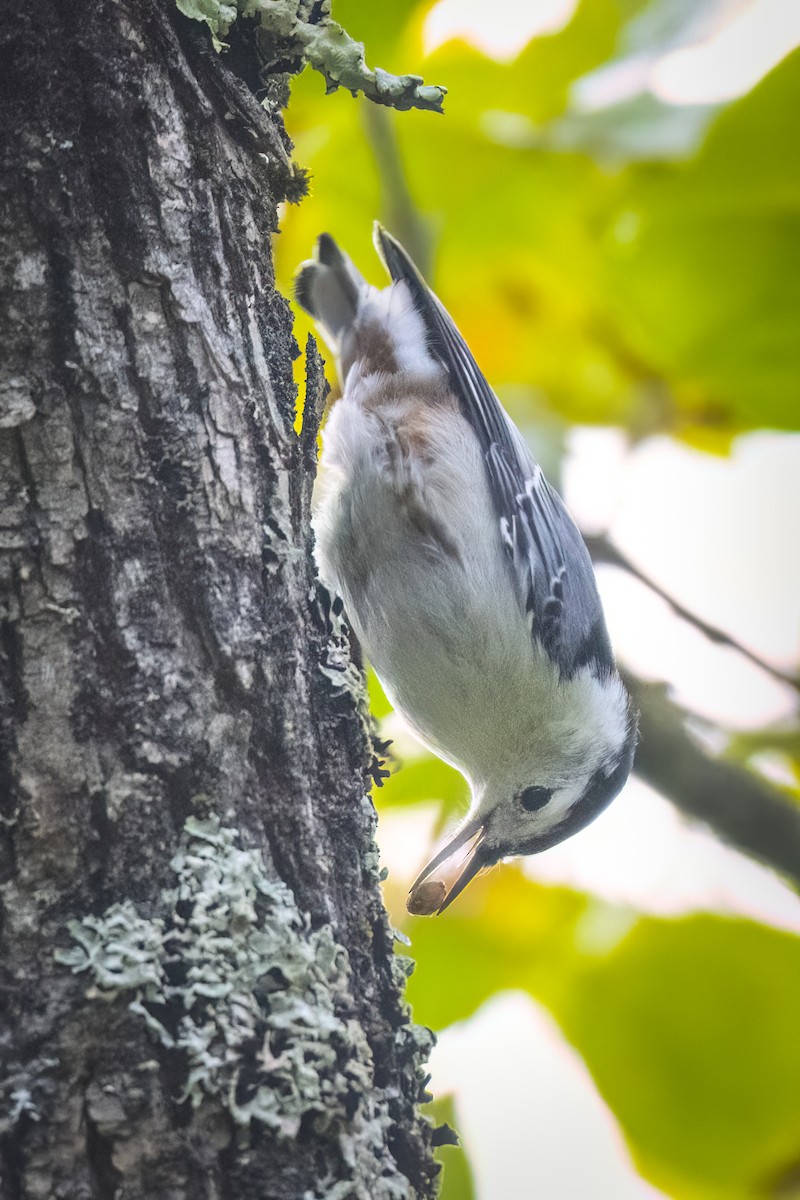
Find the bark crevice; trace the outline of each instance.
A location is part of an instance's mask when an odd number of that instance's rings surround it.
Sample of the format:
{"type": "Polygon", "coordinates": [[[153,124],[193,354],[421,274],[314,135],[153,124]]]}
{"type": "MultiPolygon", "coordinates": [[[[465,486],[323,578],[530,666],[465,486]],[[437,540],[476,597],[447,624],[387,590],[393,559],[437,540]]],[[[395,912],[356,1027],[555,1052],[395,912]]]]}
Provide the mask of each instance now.
{"type": "MultiPolygon", "coordinates": [[[[433,1194],[429,1128],[416,1111],[427,1041],[408,1021],[377,881],[369,787],[371,737],[351,687],[340,687],[327,668],[332,633],[315,592],[309,514],[316,426],[294,434],[293,341],[288,303],[275,291],[270,242],[278,201],[297,185],[279,112],[287,81],[268,80],[265,108],[251,95],[253,60],[243,25],[227,62],[210,51],[203,29],[155,0],[100,0],[78,16],[59,0],[45,0],[4,25],[0,83],[8,134],[2,148],[0,284],[5,295],[0,403],[0,994],[3,1195],[39,1200],[124,1196],[129,1200],[302,1198],[342,1185],[341,1195],[390,1198],[433,1194]],[[312,938],[328,925],[348,964],[331,1010],[357,1046],[358,1080],[340,1091],[340,1114],[332,1125],[303,1116],[298,1146],[254,1120],[246,1138],[220,1097],[208,1094],[194,1112],[180,1097],[189,1063],[183,1050],[160,1045],[130,1003],[137,989],[99,1001],[87,972],[75,976],[53,959],[75,947],[72,930],[119,907],[145,924],[182,916],[167,900],[188,822],[211,817],[236,830],[242,848],[260,851],[269,880],[288,886],[312,938]]],[[[317,422],[325,387],[318,356],[310,355],[307,410],[317,422]]]]}

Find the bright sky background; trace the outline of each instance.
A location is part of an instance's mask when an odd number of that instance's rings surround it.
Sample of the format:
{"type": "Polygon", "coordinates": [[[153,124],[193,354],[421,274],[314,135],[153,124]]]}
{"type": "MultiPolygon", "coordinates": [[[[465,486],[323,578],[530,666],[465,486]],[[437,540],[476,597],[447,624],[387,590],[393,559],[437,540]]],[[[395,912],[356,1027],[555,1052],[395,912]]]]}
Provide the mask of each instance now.
{"type": "MultiPolygon", "coordinates": [[[[729,458],[714,458],[660,436],[630,450],[617,430],[574,430],[564,477],[566,500],[581,525],[589,531],[608,530],[622,551],[692,611],[719,626],[771,664],[795,670],[799,649],[800,570],[794,553],[800,509],[800,436],[763,433],[740,439],[729,458]]],[[[584,1068],[546,1012],[519,994],[496,997],[470,1021],[444,1032],[432,1057],[433,1091],[455,1093],[458,1123],[468,1143],[481,1200],[650,1200],[661,1195],[637,1176],[614,1121],[584,1068]]],[[[672,914],[699,909],[748,915],[800,933],[800,899],[774,875],[683,820],[672,806],[636,779],[600,820],[567,842],[525,862],[535,879],[574,886],[644,911],[672,914]]],[[[702,717],[730,729],[748,729],[785,718],[793,711],[793,693],[733,651],[713,646],[627,575],[607,568],[598,575],[613,641],[621,659],[645,678],[669,678],[677,700],[702,717]]],[[[633,57],[590,78],[577,90],[581,105],[603,106],[647,88],[669,103],[712,103],[747,91],[800,41],[800,0],[754,0],[740,4],[725,26],[699,44],[673,48],[660,57],[633,57]]],[[[460,35],[499,59],[513,57],[533,35],[552,33],[565,25],[576,7],[572,0],[440,0],[424,23],[426,50],[460,35]]],[[[433,807],[383,814],[380,831],[383,859],[396,883],[409,882],[428,854],[436,813],[433,807]]],[[[395,716],[392,731],[404,759],[413,756],[413,744],[395,716]]]]}
{"type": "Polygon", "coordinates": [[[532,37],[557,31],[565,26],[575,10],[577,0],[492,0],[491,4],[483,0],[441,0],[430,11],[426,18],[423,33],[425,52],[429,53],[438,46],[455,37],[459,37],[470,42],[491,56],[501,60],[512,59],[532,37]]]}
{"type": "Polygon", "coordinates": [[[435,1086],[458,1096],[458,1125],[471,1151],[477,1194],[483,1200],[657,1200],[664,1195],[637,1175],[616,1124],[579,1056],[564,1041],[550,1014],[521,993],[505,993],[494,998],[469,1022],[451,1028],[434,1051],[432,1062],[435,1086]]]}
{"type": "Polygon", "coordinates": [[[664,101],[679,103],[697,103],[732,98],[750,89],[794,47],[800,43],[800,3],[796,0],[754,0],[717,35],[698,45],[673,51],[655,65],[649,83],[651,90],[664,101]]]}
{"type": "MultiPolygon", "coordinates": [[[[672,49],[661,57],[632,56],[623,63],[596,73],[579,92],[583,102],[590,106],[609,104],[646,88],[669,103],[709,103],[734,97],[750,89],[800,41],[800,2],[796,0],[744,0],[721,30],[696,45],[672,49]]],[[[567,24],[575,9],[576,0],[442,0],[429,13],[424,24],[424,44],[427,52],[455,36],[463,38],[500,60],[512,59],[532,37],[556,32],[567,24]]]]}

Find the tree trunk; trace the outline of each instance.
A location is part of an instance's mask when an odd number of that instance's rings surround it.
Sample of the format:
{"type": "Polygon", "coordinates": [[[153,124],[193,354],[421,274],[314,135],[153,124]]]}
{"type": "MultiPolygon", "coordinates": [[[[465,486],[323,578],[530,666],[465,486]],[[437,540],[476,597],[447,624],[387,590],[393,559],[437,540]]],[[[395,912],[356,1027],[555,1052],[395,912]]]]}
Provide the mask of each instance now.
{"type": "MultiPolygon", "coordinates": [[[[378,883],[368,778],[373,751],[344,637],[321,611],[310,554],[309,505],[317,429],[294,433],[293,339],[288,305],[275,291],[270,242],[278,202],[295,186],[280,116],[286,78],[268,79],[265,108],[252,95],[260,85],[246,30],[220,59],[202,26],[180,17],[170,0],[97,0],[85,6],[42,0],[34,6],[6,6],[0,84],[4,91],[1,285],[7,298],[0,417],[0,692],[3,707],[0,776],[0,883],[2,887],[0,1123],[3,1147],[1,1195],[9,1200],[387,1197],[431,1196],[435,1190],[429,1125],[417,1112],[429,1035],[409,1024],[378,883]]],[[[310,356],[308,409],[317,413],[324,385],[317,358],[310,356]]]]}

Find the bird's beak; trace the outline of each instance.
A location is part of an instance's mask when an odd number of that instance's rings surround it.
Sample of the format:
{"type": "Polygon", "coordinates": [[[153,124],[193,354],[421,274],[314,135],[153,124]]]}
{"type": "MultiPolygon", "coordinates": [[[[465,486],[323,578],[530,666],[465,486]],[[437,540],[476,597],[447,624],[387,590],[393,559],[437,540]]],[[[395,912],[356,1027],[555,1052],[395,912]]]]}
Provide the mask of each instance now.
{"type": "Polygon", "coordinates": [[[412,884],[407,901],[408,911],[416,915],[439,915],[452,903],[481,869],[487,864],[483,846],[485,827],[481,821],[472,821],[460,830],[427,865],[412,884]]]}

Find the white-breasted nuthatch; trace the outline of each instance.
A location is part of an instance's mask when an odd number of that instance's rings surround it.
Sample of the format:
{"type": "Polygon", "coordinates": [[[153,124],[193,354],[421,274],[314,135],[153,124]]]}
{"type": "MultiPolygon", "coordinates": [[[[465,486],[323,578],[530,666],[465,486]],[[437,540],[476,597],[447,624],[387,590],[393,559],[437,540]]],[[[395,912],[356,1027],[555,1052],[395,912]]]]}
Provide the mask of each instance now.
{"type": "Polygon", "coordinates": [[[342,388],[323,432],[323,475],[315,512],[316,552],[321,579],[342,597],[348,617],[390,699],[426,746],[462,772],[472,787],[472,808],[457,833],[426,867],[412,887],[408,903],[412,913],[442,912],[481,869],[505,857],[535,853],[558,843],[593,820],[617,794],[630,774],[636,740],[637,717],[616,669],[589,555],[576,526],[482,374],[452,320],[398,242],[376,224],[375,243],[393,282],[383,291],[370,287],[328,234],[319,236],[314,259],[302,265],[296,280],[296,299],[316,320],[337,359],[342,388]]]}

